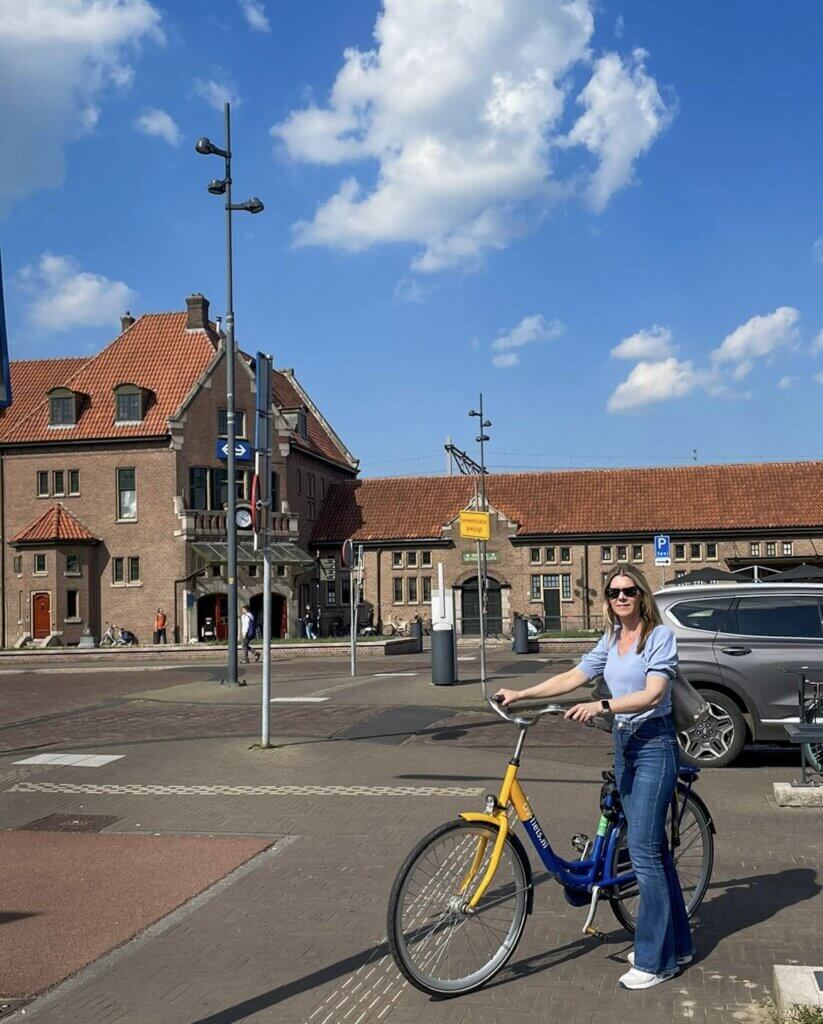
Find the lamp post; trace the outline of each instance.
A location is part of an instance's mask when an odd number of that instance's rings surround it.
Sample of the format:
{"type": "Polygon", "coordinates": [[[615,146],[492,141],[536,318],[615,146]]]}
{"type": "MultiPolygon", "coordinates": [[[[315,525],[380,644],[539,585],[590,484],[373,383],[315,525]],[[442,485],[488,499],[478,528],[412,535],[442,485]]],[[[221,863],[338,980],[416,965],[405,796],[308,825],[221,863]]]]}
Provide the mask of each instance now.
{"type": "MultiPolygon", "coordinates": [[[[484,695],[486,697],[486,667],[485,632],[487,581],[486,548],[486,541],[477,541],[478,567],[478,589],[480,641],[480,665],[481,683],[484,695]]],[[[485,477],[486,473],[484,455],[484,444],[491,439],[484,431],[492,425],[491,420],[484,419],[482,392],[479,397],[479,411],[470,410],[468,416],[474,418],[479,418],[480,424],[480,432],[476,439],[480,446],[479,500],[480,511],[487,512],[485,490],[485,477]]]]}
{"type": "Polygon", "coordinates": [[[254,214],[262,212],[264,205],[257,196],[238,204],[232,204],[230,105],[227,101],[224,105],[225,133],[225,148],[218,147],[205,137],[198,139],[195,149],[200,155],[214,155],[224,158],[225,171],[223,179],[213,179],[208,186],[209,194],[225,196],[226,228],[226,271],[227,281],[226,346],[227,463],[228,496],[227,523],[228,653],[228,661],[226,685],[238,686],[237,543],[237,524],[235,397],[235,366],[236,352],[234,330],[232,244],[232,211],[244,211],[254,214]]]}

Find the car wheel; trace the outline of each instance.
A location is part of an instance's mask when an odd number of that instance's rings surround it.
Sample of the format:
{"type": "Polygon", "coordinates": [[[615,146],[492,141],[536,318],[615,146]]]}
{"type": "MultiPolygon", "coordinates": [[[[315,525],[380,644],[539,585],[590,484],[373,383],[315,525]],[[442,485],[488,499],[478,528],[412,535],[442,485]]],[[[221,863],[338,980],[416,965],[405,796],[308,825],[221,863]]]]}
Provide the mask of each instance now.
{"type": "Polygon", "coordinates": [[[678,734],[682,760],[687,764],[697,767],[724,767],[732,763],[738,756],[747,738],[747,727],[740,710],[733,700],[724,694],[711,690],[699,690],[710,706],[710,714],[691,729],[678,734]]]}

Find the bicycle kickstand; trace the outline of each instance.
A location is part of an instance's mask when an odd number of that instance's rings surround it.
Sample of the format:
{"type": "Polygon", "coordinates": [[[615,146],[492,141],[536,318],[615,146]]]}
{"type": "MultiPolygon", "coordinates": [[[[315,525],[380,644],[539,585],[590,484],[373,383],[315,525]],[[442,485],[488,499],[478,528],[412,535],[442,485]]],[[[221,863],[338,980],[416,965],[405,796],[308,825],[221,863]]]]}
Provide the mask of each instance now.
{"type": "Polygon", "coordinates": [[[592,889],[592,897],[589,912],[583,928],[583,934],[596,938],[602,942],[606,940],[606,934],[592,926],[596,913],[599,899],[601,898],[601,891],[600,886],[595,884],[592,889]]]}

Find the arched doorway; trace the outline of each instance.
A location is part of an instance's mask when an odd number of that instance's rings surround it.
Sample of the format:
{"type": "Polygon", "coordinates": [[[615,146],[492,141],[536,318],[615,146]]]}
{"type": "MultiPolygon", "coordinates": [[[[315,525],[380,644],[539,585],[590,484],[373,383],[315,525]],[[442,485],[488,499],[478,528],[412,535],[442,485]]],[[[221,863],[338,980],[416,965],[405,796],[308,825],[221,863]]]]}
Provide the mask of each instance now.
{"type": "MultiPolygon", "coordinates": [[[[271,597],[271,612],[272,638],[284,638],[287,634],[287,603],[285,597],[273,591],[271,597]]],[[[259,593],[252,596],[249,602],[249,606],[257,627],[257,633],[258,639],[262,634],[263,610],[263,594],[259,593]]]]}
{"type": "Polygon", "coordinates": [[[212,593],[199,596],[197,603],[197,639],[206,641],[214,639],[223,642],[227,639],[228,632],[227,623],[227,595],[223,593],[212,593]]]}
{"type": "MultiPolygon", "coordinates": [[[[480,636],[480,621],[478,591],[478,584],[476,578],[464,583],[462,587],[462,635],[467,636],[480,636]]],[[[502,631],[502,595],[500,582],[488,576],[486,628],[486,635],[500,635],[502,631]]]]}

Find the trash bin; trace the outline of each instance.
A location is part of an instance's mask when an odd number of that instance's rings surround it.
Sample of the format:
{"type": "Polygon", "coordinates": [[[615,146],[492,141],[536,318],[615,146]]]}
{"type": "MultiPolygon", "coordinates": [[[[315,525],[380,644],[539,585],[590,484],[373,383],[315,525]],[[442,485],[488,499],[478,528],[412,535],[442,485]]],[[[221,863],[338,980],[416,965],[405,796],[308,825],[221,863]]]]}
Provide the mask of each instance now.
{"type": "Polygon", "coordinates": [[[431,634],[432,680],[434,685],[455,685],[456,679],[453,629],[445,623],[436,623],[431,634]]]}
{"type": "Polygon", "coordinates": [[[529,654],[529,648],[528,623],[524,617],[519,617],[514,620],[514,644],[513,649],[515,654],[529,654]]]}
{"type": "Polygon", "coordinates": [[[410,638],[417,640],[417,645],[415,649],[415,653],[423,653],[423,627],[422,622],[418,619],[417,619],[411,623],[410,630],[410,638]]]}

